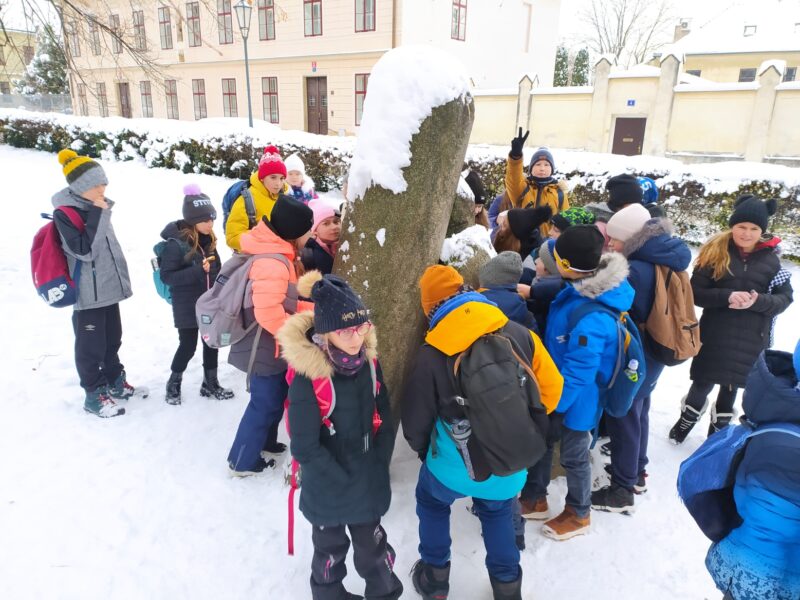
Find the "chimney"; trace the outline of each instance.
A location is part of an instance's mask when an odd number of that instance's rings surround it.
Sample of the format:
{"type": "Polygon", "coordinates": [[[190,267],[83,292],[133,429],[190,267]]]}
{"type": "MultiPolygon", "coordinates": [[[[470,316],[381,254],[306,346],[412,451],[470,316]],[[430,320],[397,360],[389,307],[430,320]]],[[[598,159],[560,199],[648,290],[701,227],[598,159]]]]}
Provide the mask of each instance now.
{"type": "Polygon", "coordinates": [[[691,19],[680,19],[679,23],[675,26],[673,43],[678,41],[687,35],[691,32],[690,27],[691,19]]]}

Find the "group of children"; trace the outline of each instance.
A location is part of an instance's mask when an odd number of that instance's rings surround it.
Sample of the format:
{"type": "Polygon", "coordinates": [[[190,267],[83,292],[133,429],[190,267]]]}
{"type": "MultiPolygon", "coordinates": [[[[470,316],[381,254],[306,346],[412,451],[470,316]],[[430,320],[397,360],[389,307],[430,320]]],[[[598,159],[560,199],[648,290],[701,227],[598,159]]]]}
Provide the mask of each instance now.
{"type": "MultiPolygon", "coordinates": [[[[632,513],[635,494],[645,492],[650,396],[665,365],[646,352],[645,378],[627,415],[607,420],[610,484],[593,492],[589,446],[601,413],[600,395],[618,361],[618,316],[626,314],[640,327],[646,323],[656,292],[656,267],[685,272],[692,257],[685,243],[673,236],[670,222],[645,201],[641,183],[627,174],[609,179],[607,206],[597,213],[570,206],[566,191],[553,177],[554,159],[547,149],[537,150],[526,170],[521,163],[525,137],[520,130],[507,160],[506,190],[487,213],[499,254],[481,269],[479,290],[470,289],[455,269],[437,264],[428,268],[419,281],[421,307],[430,324],[401,402],[403,432],[422,462],[416,492],[421,555],[411,572],[415,589],[424,599],[448,598],[450,558],[449,509],[456,498],[471,496],[482,527],[494,599],[522,599],[519,551],[525,545],[518,518],[544,520],[543,534],[561,541],[590,531],[590,509],[632,513]],[[489,334],[507,339],[536,382],[543,445],[540,459],[509,474],[495,475],[479,450],[467,465],[453,428],[469,421],[452,376],[452,360],[489,334]],[[554,444],[559,440],[568,489],[564,511],[551,515],[547,495],[554,444]],[[590,304],[600,307],[573,323],[573,316],[590,304]]],[[[253,475],[273,466],[287,448],[277,438],[287,396],[292,455],[302,470],[300,508],[312,525],[312,595],[316,600],[361,598],[343,588],[349,529],[357,572],[366,580],[366,598],[398,599],[404,588],[394,572],[395,554],[380,523],[392,499],[388,473],[395,435],[388,394],[377,357],[377,335],[366,305],[344,280],[330,274],[341,231],[339,212],[318,200],[304,183],[301,159],[283,161],[276,148],[268,146],[248,184],[255,215],[242,195],[234,202],[225,229],[227,244],[237,252],[254,256],[244,308],[245,325],[258,324],[230,349],[229,362],[247,374],[250,397],[227,459],[233,476],[253,475]],[[328,414],[320,414],[319,393],[328,388],[333,400],[328,414]]],[[[705,308],[700,324],[703,346],[692,364],[692,387],[670,438],[681,443],[702,414],[712,386],[721,385],[710,433],[729,424],[736,392],[768,341],[773,320],[792,300],[791,285],[775,254],[776,239],[765,234],[774,205],[751,196],[738,199],[727,230],[702,247],[691,282],[699,305],[705,308]]],[[[69,184],[52,202],[78,208],[86,226],[80,231],[57,209],[54,217],[69,260],[92,264],[81,271],[79,304],[75,306],[76,362],[86,395],[85,410],[106,418],[125,413],[117,401],[133,394],[117,354],[121,337],[118,302],[131,294],[126,264],[110,224],[111,202],[103,195],[108,181],[98,163],[67,150],[58,154],[69,184]]],[[[180,341],[166,390],[166,402],[180,404],[182,374],[196,347],[198,332],[193,303],[213,284],[220,267],[213,227],[217,212],[197,186],[186,186],[181,220],[166,225],[160,272],[173,293],[173,314],[180,341]]],[[[217,352],[203,343],[203,394],[221,399],[233,396],[216,379],[217,352]]]]}

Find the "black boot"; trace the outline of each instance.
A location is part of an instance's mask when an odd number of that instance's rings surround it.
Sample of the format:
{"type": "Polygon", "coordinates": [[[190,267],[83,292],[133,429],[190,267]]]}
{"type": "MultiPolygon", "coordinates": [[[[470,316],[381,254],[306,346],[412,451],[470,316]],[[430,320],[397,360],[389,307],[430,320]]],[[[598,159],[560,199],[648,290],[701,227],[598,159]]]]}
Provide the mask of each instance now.
{"type": "Polygon", "coordinates": [[[684,442],[686,438],[699,419],[702,413],[699,412],[690,406],[686,406],[683,410],[679,419],[670,431],[669,434],[669,439],[676,444],[680,444],[684,442]]]}
{"type": "Polygon", "coordinates": [[[441,568],[431,566],[419,559],[412,568],[411,574],[412,582],[416,591],[422,596],[423,600],[447,600],[449,592],[449,581],[450,563],[448,562],[446,566],[441,568]]]}
{"type": "Polygon", "coordinates": [[[727,413],[717,414],[712,412],[708,433],[709,437],[715,433],[729,426],[733,417],[733,414],[727,413]]]}
{"type": "Polygon", "coordinates": [[[490,580],[493,593],[494,600],[522,600],[521,589],[522,575],[522,571],[520,567],[520,575],[515,581],[509,582],[501,582],[490,576],[490,580]]]}
{"type": "Polygon", "coordinates": [[[229,399],[234,397],[234,393],[231,389],[227,389],[220,386],[217,376],[217,369],[204,369],[204,378],[200,392],[201,396],[206,397],[213,397],[218,400],[222,400],[229,399]]]}
{"type": "Polygon", "coordinates": [[[166,385],[166,393],[165,400],[168,404],[175,405],[181,405],[181,393],[182,373],[178,372],[172,372],[166,385]]]}

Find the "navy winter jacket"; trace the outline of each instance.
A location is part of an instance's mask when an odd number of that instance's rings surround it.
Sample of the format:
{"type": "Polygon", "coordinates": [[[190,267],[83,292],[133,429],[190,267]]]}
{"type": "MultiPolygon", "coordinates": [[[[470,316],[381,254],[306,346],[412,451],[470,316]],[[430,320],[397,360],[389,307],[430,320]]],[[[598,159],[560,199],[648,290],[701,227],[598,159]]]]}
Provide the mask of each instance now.
{"type": "Polygon", "coordinates": [[[536,321],[528,310],[526,302],[517,291],[516,285],[507,285],[481,289],[479,292],[496,305],[509,319],[518,323],[538,334],[536,321]]]}
{"type": "Polygon", "coordinates": [[[541,337],[545,335],[550,306],[565,284],[563,278],[558,275],[549,275],[534,279],[531,285],[530,297],[527,303],[529,311],[534,315],[541,337]]]}

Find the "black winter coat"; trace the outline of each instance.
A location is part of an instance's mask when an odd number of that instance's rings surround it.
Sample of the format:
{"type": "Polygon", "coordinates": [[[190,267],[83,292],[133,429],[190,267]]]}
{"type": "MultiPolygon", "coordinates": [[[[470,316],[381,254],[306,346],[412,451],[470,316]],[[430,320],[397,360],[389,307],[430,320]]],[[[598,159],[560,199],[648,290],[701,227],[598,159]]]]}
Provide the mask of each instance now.
{"type": "Polygon", "coordinates": [[[203,259],[209,255],[208,249],[211,243],[211,236],[200,235],[200,251],[188,256],[191,246],[180,230],[180,221],[168,223],[160,235],[167,243],[162,253],[160,271],[162,280],[170,287],[172,298],[172,308],[175,327],[179,329],[198,327],[196,318],[195,307],[198,298],[211,287],[221,267],[219,254],[215,251],[211,254],[216,258],[211,263],[209,274],[202,269],[203,259]]]}
{"type": "Polygon", "coordinates": [[[773,248],[762,246],[743,259],[732,241],[728,249],[731,257],[730,270],[718,281],[712,279],[712,269],[695,269],[691,281],[696,305],[704,309],[700,320],[701,350],[692,361],[690,375],[692,380],[742,388],[750,371],[759,355],[769,344],[772,319],[784,311],[792,302],[792,287],[788,281],[772,290],[772,294],[766,294],[770,284],[780,268],[780,261],[773,248]],[[758,298],[752,307],[743,311],[728,308],[730,294],[734,291],[751,291],[758,292],[758,298]]]}
{"type": "Polygon", "coordinates": [[[306,271],[317,270],[325,274],[331,274],[335,257],[325,250],[315,238],[309,239],[300,255],[303,266],[306,271]]]}

